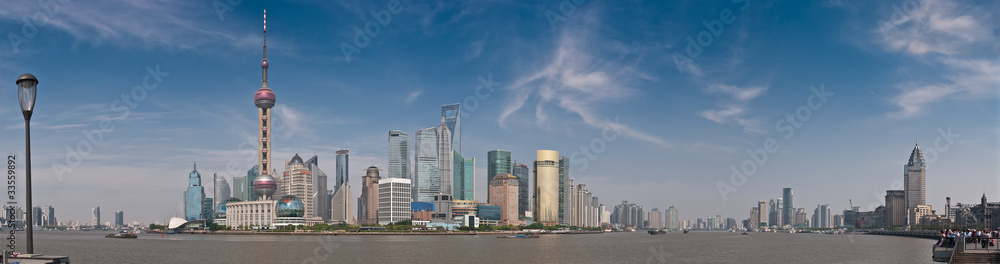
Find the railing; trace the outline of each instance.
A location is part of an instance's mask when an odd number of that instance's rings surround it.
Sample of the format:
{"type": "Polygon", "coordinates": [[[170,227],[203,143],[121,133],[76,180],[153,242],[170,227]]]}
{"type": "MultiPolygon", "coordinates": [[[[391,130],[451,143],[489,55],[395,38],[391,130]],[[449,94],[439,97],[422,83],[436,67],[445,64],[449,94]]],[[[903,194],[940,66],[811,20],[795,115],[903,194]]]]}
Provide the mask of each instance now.
{"type": "MultiPolygon", "coordinates": [[[[1000,240],[997,238],[977,238],[969,237],[964,239],[964,245],[962,248],[963,251],[973,253],[971,252],[980,253],[1000,253],[1000,240]]],[[[955,238],[958,239],[963,239],[961,238],[955,238]]]]}

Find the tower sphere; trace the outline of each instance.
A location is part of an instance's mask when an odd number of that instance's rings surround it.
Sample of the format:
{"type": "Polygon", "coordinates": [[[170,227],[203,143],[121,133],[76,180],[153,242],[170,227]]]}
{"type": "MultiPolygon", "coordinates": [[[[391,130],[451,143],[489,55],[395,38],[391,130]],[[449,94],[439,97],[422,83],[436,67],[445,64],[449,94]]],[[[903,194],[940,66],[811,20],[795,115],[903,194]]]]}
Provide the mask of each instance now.
{"type": "Polygon", "coordinates": [[[277,185],[275,179],[271,176],[267,174],[261,174],[254,180],[252,184],[255,192],[258,196],[269,197],[273,195],[277,189],[277,185]]]}
{"type": "Polygon", "coordinates": [[[260,108],[270,108],[274,106],[276,99],[274,92],[270,89],[266,87],[262,87],[255,93],[254,98],[255,105],[260,108]]]}

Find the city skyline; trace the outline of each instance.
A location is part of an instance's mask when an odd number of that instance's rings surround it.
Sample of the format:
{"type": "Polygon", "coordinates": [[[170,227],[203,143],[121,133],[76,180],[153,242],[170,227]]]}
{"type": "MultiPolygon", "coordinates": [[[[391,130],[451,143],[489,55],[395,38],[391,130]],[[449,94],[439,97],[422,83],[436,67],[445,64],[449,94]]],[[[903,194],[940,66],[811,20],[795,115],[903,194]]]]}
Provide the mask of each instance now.
{"type": "MultiPolygon", "coordinates": [[[[608,208],[624,200],[649,208],[676,207],[682,220],[721,215],[742,218],[756,201],[781,198],[782,187],[794,189],[797,209],[826,203],[835,212],[848,208],[848,199],[865,209],[884,202],[885,190],[903,190],[899,168],[918,137],[926,158],[926,203],[939,210],[948,196],[953,202],[976,203],[981,195],[1000,198],[997,86],[1000,66],[992,55],[1000,51],[986,16],[961,4],[924,1],[909,23],[892,23],[894,3],[750,3],[745,6],[727,1],[665,8],[657,4],[584,2],[564,21],[546,20],[546,11],[559,10],[557,5],[513,3],[420,5],[409,3],[351,60],[343,56],[339,43],[353,43],[354,29],[375,20],[366,10],[387,11],[385,3],[298,3],[272,7],[272,44],[272,84],[284,99],[274,107],[274,157],[278,160],[311,153],[333,161],[337,150],[351,149],[350,168],[389,167],[385,133],[394,129],[409,133],[443,124],[436,112],[444,105],[462,103],[460,152],[465,159],[475,158],[475,199],[487,201],[487,150],[502,149],[529,166],[538,150],[553,150],[570,159],[573,182],[586,184],[608,208]],[[730,169],[761,156],[747,153],[766,147],[768,138],[778,139],[779,150],[768,153],[743,184],[733,184],[730,169]],[[675,64],[675,54],[684,54],[702,31],[712,35],[710,24],[724,28],[686,64],[675,64]],[[806,120],[778,122],[812,108],[813,88],[832,93],[806,120]],[[507,14],[526,17],[516,29],[481,25],[502,20],[507,14]],[[760,15],[766,11],[792,22],[765,29],[760,15]],[[616,31],[647,17],[671,18],[625,31],[616,31]],[[735,21],[713,24],[721,9],[734,11],[735,21]],[[323,12],[319,25],[295,16],[323,12]],[[972,191],[953,181],[956,177],[977,184],[972,191]],[[720,196],[719,182],[729,184],[734,190],[720,196]],[[461,24],[491,31],[470,31],[461,24]]],[[[8,89],[0,89],[0,99],[14,100],[13,77],[28,71],[41,80],[32,136],[36,203],[59,207],[59,219],[86,219],[95,204],[128,212],[126,220],[163,221],[184,209],[179,193],[191,162],[200,162],[201,172],[233,181],[257,163],[257,117],[247,99],[260,85],[254,64],[260,63],[260,2],[246,1],[226,13],[188,3],[154,3],[166,19],[142,20],[142,6],[68,3],[37,34],[21,44],[0,43],[0,76],[8,77],[8,89]],[[123,17],[83,18],[89,11],[121,13],[123,17]],[[150,200],[135,204],[119,197],[135,195],[150,200]],[[101,133],[102,120],[115,128],[101,133]]],[[[13,103],[0,105],[0,152],[23,154],[22,121],[13,103]]],[[[0,31],[21,33],[22,16],[42,10],[32,4],[0,11],[0,31]]],[[[357,168],[346,175],[356,182],[365,174],[357,168]]],[[[214,181],[203,180],[201,187],[214,191],[214,181]]],[[[318,166],[336,172],[330,161],[318,166]]],[[[360,183],[350,193],[361,194],[360,183]]],[[[286,170],[276,166],[263,172],[286,170]]]]}

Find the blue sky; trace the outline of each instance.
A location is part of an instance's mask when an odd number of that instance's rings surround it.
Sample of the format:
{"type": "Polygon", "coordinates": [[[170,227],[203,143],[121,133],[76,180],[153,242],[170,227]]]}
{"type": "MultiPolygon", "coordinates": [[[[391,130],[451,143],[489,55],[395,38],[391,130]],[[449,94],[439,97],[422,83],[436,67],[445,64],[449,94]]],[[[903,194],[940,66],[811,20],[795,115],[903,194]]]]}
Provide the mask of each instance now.
{"type": "MultiPolygon", "coordinates": [[[[516,160],[530,165],[537,149],[551,149],[574,158],[571,176],[585,185],[609,208],[625,199],[650,209],[677,206],[683,220],[720,215],[744,220],[757,200],[777,199],[785,186],[795,190],[795,207],[811,209],[828,202],[837,212],[852,203],[869,210],[881,203],[884,189],[901,189],[902,168],[918,136],[928,161],[927,202],[942,211],[946,195],[956,202],[976,202],[984,190],[991,201],[1000,197],[1000,104],[1000,44],[996,2],[896,1],[734,1],[573,1],[437,3],[401,1],[395,14],[389,1],[289,1],[268,3],[269,86],[277,93],[275,163],[295,155],[320,155],[320,167],[332,175],[336,149],[349,148],[355,195],[365,166],[386,167],[388,130],[397,129],[410,133],[439,124],[441,104],[464,103],[462,155],[477,158],[477,198],[485,200],[485,159],[487,150],[509,149],[516,160]],[[766,146],[771,138],[778,147],[743,180],[733,182],[731,169],[754,159],[746,153],[766,146]],[[356,29],[368,26],[372,36],[356,44],[356,29]],[[346,58],[341,44],[357,45],[359,52],[346,58]],[[820,104],[810,87],[833,94],[820,104]],[[799,124],[790,135],[787,113],[799,124]],[[491,89],[476,89],[484,82],[492,83],[491,89]]],[[[30,71],[40,79],[37,109],[32,120],[34,204],[56,206],[58,219],[89,221],[90,207],[101,206],[106,213],[124,209],[127,220],[162,221],[179,213],[187,174],[196,161],[208,187],[213,173],[243,175],[256,161],[240,144],[255,137],[253,94],[260,86],[263,2],[246,0],[232,6],[223,1],[70,1],[53,6],[22,2],[0,9],[0,73],[8,82],[0,95],[0,152],[23,154],[23,121],[17,109],[14,79],[30,71]]]]}

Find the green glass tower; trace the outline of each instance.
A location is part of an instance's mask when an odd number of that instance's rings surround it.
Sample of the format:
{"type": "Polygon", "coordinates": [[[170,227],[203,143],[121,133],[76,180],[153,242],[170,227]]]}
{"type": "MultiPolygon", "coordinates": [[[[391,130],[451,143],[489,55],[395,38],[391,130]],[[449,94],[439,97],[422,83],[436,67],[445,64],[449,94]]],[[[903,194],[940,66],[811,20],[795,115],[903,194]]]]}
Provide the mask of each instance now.
{"type": "MultiPolygon", "coordinates": [[[[488,183],[495,175],[500,174],[512,174],[511,157],[511,152],[504,150],[492,150],[487,153],[487,176],[486,182],[488,183]]],[[[488,195],[489,191],[487,187],[488,195]]]]}

